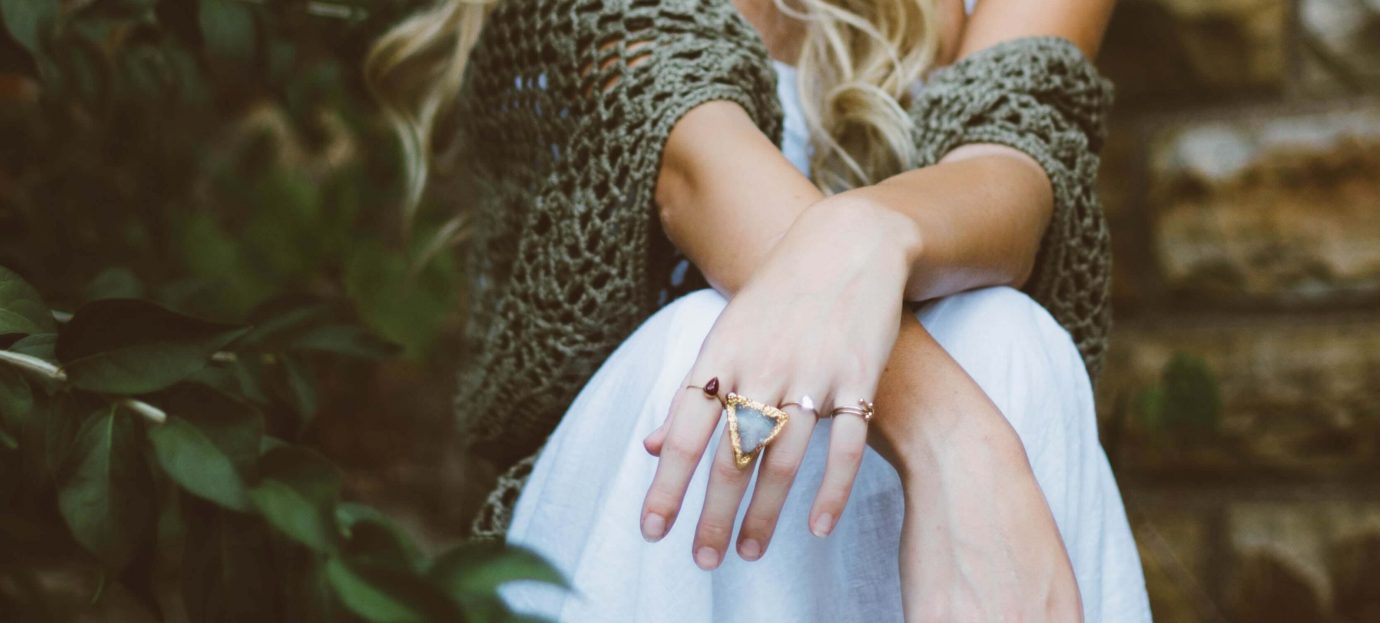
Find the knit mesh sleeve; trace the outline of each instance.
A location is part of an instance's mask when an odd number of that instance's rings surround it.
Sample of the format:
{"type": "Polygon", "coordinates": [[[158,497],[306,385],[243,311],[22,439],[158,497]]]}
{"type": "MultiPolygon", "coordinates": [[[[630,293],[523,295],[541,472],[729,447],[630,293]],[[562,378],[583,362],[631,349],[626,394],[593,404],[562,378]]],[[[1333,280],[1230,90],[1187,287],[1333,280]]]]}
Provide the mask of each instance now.
{"type": "Polygon", "coordinates": [[[1046,171],[1054,190],[1054,210],[1037,255],[1034,270],[1024,289],[1071,334],[1083,357],[1090,375],[1095,379],[1101,368],[1110,326],[1110,251],[1108,230],[1094,187],[1105,133],[1105,117],[1111,103],[1112,86],[1074,44],[1059,37],[1033,37],[1004,42],[934,72],[912,102],[909,110],[916,123],[920,166],[932,165],[957,146],[974,143],[995,143],[1010,146],[1031,156],[1046,171]]]}
{"type": "Polygon", "coordinates": [[[595,370],[655,307],[662,263],[650,246],[659,225],[653,197],[664,145],[673,126],[687,111],[709,100],[738,102],[769,137],[779,138],[781,121],[772,72],[762,41],[727,0],[506,0],[495,7],[476,46],[456,108],[463,153],[458,167],[470,192],[463,200],[474,224],[467,269],[473,276],[467,346],[456,403],[465,439],[478,451],[506,464],[537,449],[595,370]]]}

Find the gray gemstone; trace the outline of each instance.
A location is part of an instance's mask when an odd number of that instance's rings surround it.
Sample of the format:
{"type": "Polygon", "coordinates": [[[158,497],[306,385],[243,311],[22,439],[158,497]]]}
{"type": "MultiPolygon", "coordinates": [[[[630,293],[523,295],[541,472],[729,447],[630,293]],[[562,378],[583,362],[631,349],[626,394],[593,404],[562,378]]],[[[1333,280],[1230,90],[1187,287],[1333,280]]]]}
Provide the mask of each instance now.
{"type": "Polygon", "coordinates": [[[738,405],[735,409],[740,446],[743,454],[750,454],[762,445],[775,429],[777,422],[759,410],[745,405],[738,405]]]}

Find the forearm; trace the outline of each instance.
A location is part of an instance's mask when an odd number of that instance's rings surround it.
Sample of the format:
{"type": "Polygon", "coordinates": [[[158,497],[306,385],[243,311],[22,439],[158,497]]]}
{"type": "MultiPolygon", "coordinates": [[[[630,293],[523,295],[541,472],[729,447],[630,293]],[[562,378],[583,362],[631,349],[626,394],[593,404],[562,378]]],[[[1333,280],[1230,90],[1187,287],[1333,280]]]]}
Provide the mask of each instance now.
{"type": "Polygon", "coordinates": [[[1052,213],[1053,197],[1048,177],[1031,158],[1013,149],[997,145],[966,145],[951,152],[936,165],[907,171],[876,184],[845,192],[830,200],[898,213],[920,239],[904,289],[907,300],[928,300],[975,288],[1000,285],[1021,286],[1031,272],[1043,233],[1052,213]]]}
{"type": "MultiPolygon", "coordinates": [[[[937,165],[902,173],[878,184],[843,193],[828,199],[829,209],[855,209],[861,217],[850,224],[858,229],[859,243],[897,245],[909,260],[911,268],[904,287],[906,298],[920,301],[989,285],[1019,285],[1028,274],[1051,210],[1052,196],[1047,178],[1032,160],[1009,147],[972,145],[956,149],[937,165]]],[[[823,194],[791,165],[734,104],[718,102],[699,107],[678,124],[668,143],[657,192],[664,228],[671,240],[700,269],[713,286],[729,295],[743,285],[773,245],[806,210],[824,200],[823,194]]]]}
{"type": "Polygon", "coordinates": [[[911,476],[938,475],[941,463],[954,453],[983,453],[1009,463],[1024,451],[1020,440],[999,410],[976,383],[912,314],[904,314],[895,344],[880,380],[874,402],[878,414],[869,430],[869,444],[896,468],[908,490],[912,487],[911,476]]]}
{"type": "Polygon", "coordinates": [[[691,111],[676,126],[670,135],[657,185],[657,202],[664,231],[677,248],[691,260],[713,287],[729,296],[742,287],[775,244],[807,208],[824,197],[817,187],[801,174],[756,127],[741,108],[729,102],[710,102],[691,111]]]}

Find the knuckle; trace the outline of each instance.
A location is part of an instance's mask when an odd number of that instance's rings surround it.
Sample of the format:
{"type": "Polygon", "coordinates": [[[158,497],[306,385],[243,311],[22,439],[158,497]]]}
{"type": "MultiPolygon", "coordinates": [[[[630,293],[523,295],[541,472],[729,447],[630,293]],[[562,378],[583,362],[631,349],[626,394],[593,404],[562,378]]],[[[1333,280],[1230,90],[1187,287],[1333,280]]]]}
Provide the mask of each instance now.
{"type": "Polygon", "coordinates": [[[850,444],[838,448],[833,451],[833,455],[841,467],[845,467],[851,469],[855,469],[861,462],[864,453],[863,448],[855,445],[850,444]]]}
{"type": "Polygon", "coordinates": [[[673,436],[666,440],[663,445],[662,456],[663,460],[669,460],[684,463],[688,465],[697,463],[702,449],[683,436],[673,436]]]}
{"type": "Polygon", "coordinates": [[[663,483],[658,483],[653,485],[647,496],[646,503],[646,509],[665,515],[668,515],[678,510],[679,504],[678,496],[674,492],[670,490],[670,485],[663,483]]]}
{"type": "Polygon", "coordinates": [[[851,491],[851,481],[849,482],[830,483],[823,486],[818,494],[818,506],[823,509],[827,509],[836,517],[842,513],[847,504],[851,491]]]}
{"type": "Polygon", "coordinates": [[[717,544],[715,545],[726,543],[731,535],[732,529],[732,522],[723,520],[717,517],[703,516],[699,524],[697,531],[700,541],[706,543],[717,544]]]}
{"type": "Polygon", "coordinates": [[[741,531],[744,535],[751,536],[761,539],[764,539],[772,534],[777,521],[777,512],[764,510],[751,511],[745,517],[742,524],[741,531]]]}
{"type": "Polygon", "coordinates": [[[759,480],[778,481],[788,481],[793,480],[797,469],[797,463],[787,458],[773,458],[769,456],[763,463],[759,480]]]}
{"type": "Polygon", "coordinates": [[[711,479],[731,482],[736,482],[745,478],[746,471],[737,467],[734,463],[732,458],[726,458],[728,459],[716,460],[713,465],[711,475],[711,479]]]}

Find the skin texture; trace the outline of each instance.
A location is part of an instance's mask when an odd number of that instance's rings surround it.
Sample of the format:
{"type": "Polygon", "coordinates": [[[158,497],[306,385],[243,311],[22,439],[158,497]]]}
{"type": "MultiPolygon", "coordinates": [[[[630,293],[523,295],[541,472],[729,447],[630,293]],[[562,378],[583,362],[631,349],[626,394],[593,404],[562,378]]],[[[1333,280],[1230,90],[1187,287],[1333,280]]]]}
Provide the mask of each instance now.
{"type": "MultiPolygon", "coordinates": [[[[846,414],[834,421],[824,480],[808,519],[812,532],[826,537],[845,506],[866,442],[896,466],[904,484],[906,509],[900,563],[907,620],[1076,620],[1082,617],[1077,588],[1062,542],[1016,433],[984,393],[901,305],[903,300],[926,300],[978,287],[1024,283],[1052,209],[1052,194],[1046,174],[1027,155],[999,145],[967,145],[954,150],[940,163],[828,198],[794,168],[736,104],[711,101],[683,117],[668,140],[656,192],[663,226],[673,241],[731,301],[703,345],[686,383],[702,384],[715,375],[731,390],[764,402],[780,404],[810,393],[822,411],[874,395],[878,415],[870,425],[846,414]]],[[[1094,54],[1112,6],[1108,1],[983,0],[966,24],[958,1],[946,2],[945,46],[960,57],[1009,39],[1032,35],[1061,35],[1094,54]]],[[[667,422],[646,440],[648,451],[661,457],[641,518],[644,537],[656,541],[672,528],[694,468],[706,452],[719,415],[719,404],[691,390],[676,395],[667,422]]],[[[737,540],[737,554],[752,561],[765,553],[778,520],[780,511],[817,416],[790,406],[791,422],[760,458],[759,480],[737,540]]],[[[734,468],[727,440],[719,441],[691,556],[706,570],[719,566],[733,536],[733,521],[753,472],[734,468]]],[[[738,0],[740,10],[762,33],[774,57],[789,58],[798,48],[800,27],[776,14],[769,0],[738,0]]]]}

